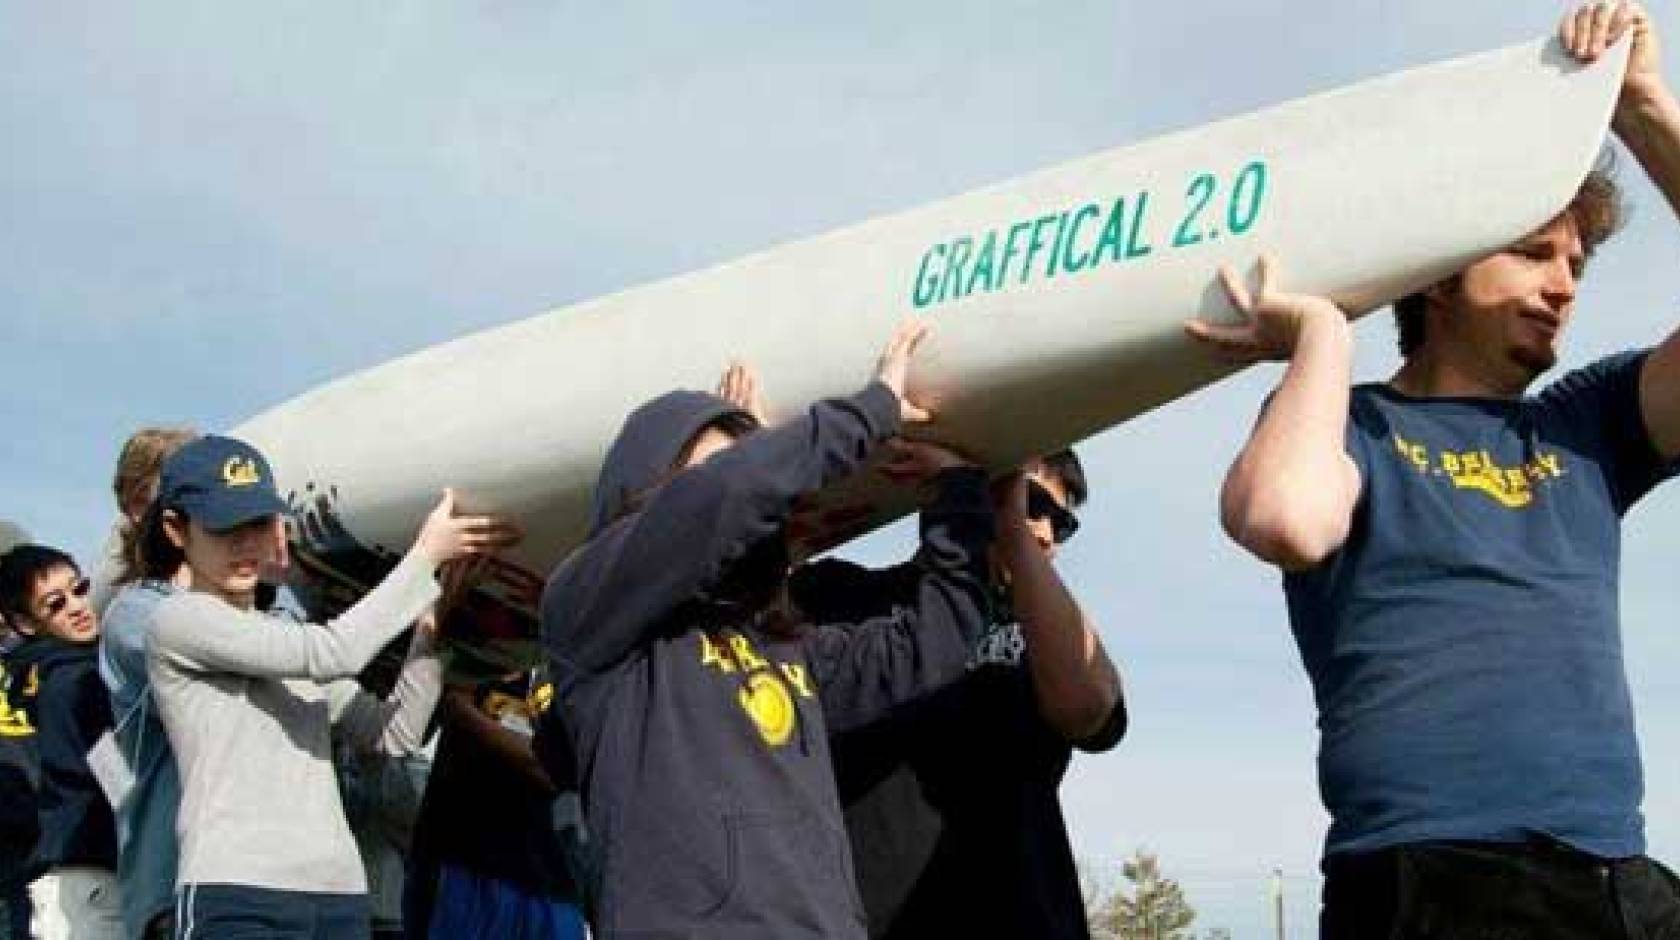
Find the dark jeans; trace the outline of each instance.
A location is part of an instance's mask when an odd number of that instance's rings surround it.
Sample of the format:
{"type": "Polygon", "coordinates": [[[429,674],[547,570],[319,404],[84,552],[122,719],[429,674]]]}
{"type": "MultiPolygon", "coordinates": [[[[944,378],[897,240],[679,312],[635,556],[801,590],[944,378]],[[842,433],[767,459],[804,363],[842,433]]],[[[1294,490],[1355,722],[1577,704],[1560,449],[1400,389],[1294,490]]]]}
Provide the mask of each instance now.
{"type": "Polygon", "coordinates": [[[193,884],[178,889],[175,922],[177,940],[366,940],[370,935],[370,907],[366,896],[284,891],[239,885],[193,884]]]}
{"type": "Polygon", "coordinates": [[[1650,858],[1602,859],[1550,840],[1522,843],[1429,842],[1404,845],[1365,854],[1332,856],[1323,862],[1326,877],[1320,923],[1321,940],[1575,940],[1580,937],[1625,940],[1680,940],[1680,879],[1650,858]]]}

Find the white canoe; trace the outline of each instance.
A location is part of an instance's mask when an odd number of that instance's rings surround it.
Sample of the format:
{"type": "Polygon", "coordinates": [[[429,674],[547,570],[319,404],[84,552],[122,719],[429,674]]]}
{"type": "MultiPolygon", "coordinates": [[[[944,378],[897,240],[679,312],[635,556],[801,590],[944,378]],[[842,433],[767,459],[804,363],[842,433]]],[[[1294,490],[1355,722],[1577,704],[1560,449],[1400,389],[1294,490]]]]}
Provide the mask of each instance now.
{"type": "MultiPolygon", "coordinates": [[[[1414,69],[1035,172],[1021,178],[444,343],[327,384],[271,409],[233,430],[268,454],[299,515],[295,552],[309,575],[329,575],[342,599],[366,587],[405,548],[443,485],[459,487],[468,505],[512,513],[530,533],[502,571],[495,594],[528,612],[543,575],[583,536],[598,462],[629,409],[673,387],[711,388],[731,358],[752,362],[777,403],[793,405],[858,389],[895,324],[910,314],[928,318],[936,331],[917,361],[912,389],[935,400],[938,420],[927,432],[1000,467],[1065,446],[1227,375],[1187,342],[1180,327],[1188,316],[1230,316],[1214,275],[1222,262],[1247,267],[1262,250],[1279,255],[1293,289],[1330,295],[1355,314],[1367,312],[1527,233],[1565,206],[1601,147],[1625,60],[1625,45],[1590,68],[1577,65],[1551,40],[1414,69]]],[[[907,507],[900,495],[854,485],[823,496],[798,527],[806,547],[823,546],[889,519],[907,507]]]]}

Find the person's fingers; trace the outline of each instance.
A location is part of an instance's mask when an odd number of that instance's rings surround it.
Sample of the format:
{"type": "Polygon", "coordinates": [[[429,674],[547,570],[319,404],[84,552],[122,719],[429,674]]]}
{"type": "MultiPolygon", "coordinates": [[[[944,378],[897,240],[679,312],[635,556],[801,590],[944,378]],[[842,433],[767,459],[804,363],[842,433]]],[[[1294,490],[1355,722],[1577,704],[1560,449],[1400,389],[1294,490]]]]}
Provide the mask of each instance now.
{"type": "Polygon", "coordinates": [[[1616,11],[1616,5],[1606,2],[1600,2],[1593,7],[1591,34],[1587,46],[1587,59],[1594,62],[1604,51],[1610,23],[1616,11]]]}
{"type": "Polygon", "coordinates": [[[1592,22],[1596,5],[1585,5],[1576,10],[1575,17],[1574,42],[1570,50],[1577,59],[1587,60],[1591,40],[1592,22]]]}
{"type": "Polygon", "coordinates": [[[735,404],[744,406],[750,398],[754,380],[751,372],[741,361],[733,361],[725,377],[726,391],[722,397],[735,404]]]}
{"type": "Polygon", "coordinates": [[[889,342],[883,358],[900,365],[906,364],[928,332],[927,322],[914,318],[907,318],[896,327],[889,342]]]}
{"type": "Polygon", "coordinates": [[[1214,327],[1205,321],[1197,319],[1184,321],[1182,326],[1187,335],[1196,340],[1201,341],[1208,340],[1208,331],[1214,327]]]}
{"type": "Polygon", "coordinates": [[[1606,32],[1606,47],[1613,45],[1620,40],[1639,19],[1641,11],[1635,4],[1627,3],[1619,3],[1617,7],[1606,32]]]}
{"type": "Polygon", "coordinates": [[[1245,283],[1232,266],[1222,264],[1218,273],[1222,285],[1229,300],[1235,308],[1246,315],[1252,313],[1253,301],[1245,283]]]}
{"type": "Polygon", "coordinates": [[[931,331],[931,326],[928,322],[918,319],[910,319],[904,325],[904,353],[907,358],[914,355],[931,331]]]}
{"type": "Polygon", "coordinates": [[[1577,28],[1576,23],[1579,10],[1570,10],[1561,17],[1558,32],[1560,44],[1573,55],[1575,53],[1577,28]]]}
{"type": "Polygon", "coordinates": [[[1228,327],[1194,321],[1185,327],[1192,337],[1207,346],[1214,355],[1223,361],[1240,364],[1252,363],[1265,358],[1254,338],[1251,330],[1241,327],[1228,327]]]}
{"type": "Polygon", "coordinates": [[[1212,356],[1220,361],[1232,364],[1245,365],[1260,361],[1268,358],[1251,336],[1192,336],[1205,345],[1212,356]]]}
{"type": "Polygon", "coordinates": [[[1276,285],[1279,280],[1279,266],[1275,258],[1269,254],[1262,254],[1258,261],[1258,285],[1255,297],[1255,305],[1256,309],[1268,306],[1277,296],[1276,285]]]}
{"type": "Polygon", "coordinates": [[[460,543],[484,547],[506,547],[517,543],[519,539],[516,533],[504,529],[464,530],[459,536],[460,543]]]}
{"type": "Polygon", "coordinates": [[[448,518],[454,515],[455,497],[455,491],[450,487],[446,487],[443,491],[441,498],[434,508],[433,515],[442,518],[448,518]]]}
{"type": "Polygon", "coordinates": [[[1227,325],[1192,319],[1185,324],[1186,331],[1195,339],[1221,348],[1255,345],[1253,328],[1249,325],[1227,325]]]}

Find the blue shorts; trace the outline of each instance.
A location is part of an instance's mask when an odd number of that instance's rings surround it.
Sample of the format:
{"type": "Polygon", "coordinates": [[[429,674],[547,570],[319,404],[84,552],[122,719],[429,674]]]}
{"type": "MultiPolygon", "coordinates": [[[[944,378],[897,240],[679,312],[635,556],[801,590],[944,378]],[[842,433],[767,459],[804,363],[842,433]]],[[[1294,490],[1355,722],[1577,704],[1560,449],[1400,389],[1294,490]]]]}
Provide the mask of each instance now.
{"type": "Polygon", "coordinates": [[[241,885],[213,884],[188,884],[177,890],[174,940],[365,940],[370,934],[370,908],[366,895],[334,894],[277,890],[241,885]]]}

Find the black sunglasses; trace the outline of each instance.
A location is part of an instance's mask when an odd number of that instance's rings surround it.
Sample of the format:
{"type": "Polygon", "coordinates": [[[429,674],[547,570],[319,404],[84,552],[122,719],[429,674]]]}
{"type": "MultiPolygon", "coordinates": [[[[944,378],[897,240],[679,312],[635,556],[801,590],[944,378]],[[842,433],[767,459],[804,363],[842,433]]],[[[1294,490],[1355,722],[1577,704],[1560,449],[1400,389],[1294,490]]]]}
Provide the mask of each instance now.
{"type": "Polygon", "coordinates": [[[1079,520],[1070,510],[1061,503],[1041,484],[1030,479],[1027,484],[1028,492],[1027,516],[1032,520],[1047,519],[1050,524],[1054,540],[1057,544],[1064,543],[1076,533],[1079,527],[1079,520]]]}
{"type": "MultiPolygon", "coordinates": [[[[64,611],[69,603],[69,598],[63,591],[56,591],[45,601],[43,608],[47,617],[55,617],[64,611]]],[[[79,598],[86,597],[91,589],[90,579],[86,577],[81,577],[68,588],[68,594],[79,598]]]]}

